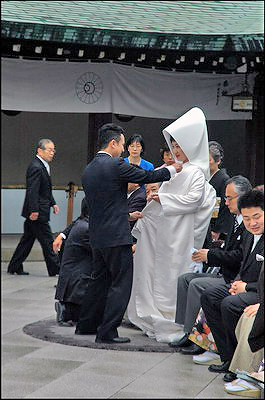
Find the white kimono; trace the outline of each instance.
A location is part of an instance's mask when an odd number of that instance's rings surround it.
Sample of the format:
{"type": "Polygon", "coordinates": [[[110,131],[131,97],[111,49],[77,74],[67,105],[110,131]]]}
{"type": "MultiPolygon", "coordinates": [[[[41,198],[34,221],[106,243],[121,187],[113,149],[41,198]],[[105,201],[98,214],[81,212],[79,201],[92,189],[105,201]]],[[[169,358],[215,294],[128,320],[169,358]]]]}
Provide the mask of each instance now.
{"type": "Polygon", "coordinates": [[[191,255],[192,248],[201,249],[204,242],[216,199],[216,193],[214,189],[207,181],[201,168],[186,161],[183,165],[183,169],[167,182],[163,183],[159,191],[160,204],[153,200],[142,210],[144,217],[138,220],[131,233],[137,238],[136,251],[134,257],[134,271],[132,291],[127,310],[129,320],[150,337],[160,342],[171,342],[176,340],[182,327],[178,326],[175,322],[177,291],[177,281],[179,276],[187,272],[192,272],[189,268],[192,262],[191,255]]]}

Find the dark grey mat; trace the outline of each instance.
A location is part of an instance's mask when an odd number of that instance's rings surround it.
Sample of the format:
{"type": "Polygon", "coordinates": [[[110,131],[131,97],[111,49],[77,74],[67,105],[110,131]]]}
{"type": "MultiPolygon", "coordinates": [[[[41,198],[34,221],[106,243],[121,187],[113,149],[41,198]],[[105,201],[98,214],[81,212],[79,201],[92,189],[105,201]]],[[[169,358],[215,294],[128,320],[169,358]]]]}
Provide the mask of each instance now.
{"type": "Polygon", "coordinates": [[[143,334],[143,332],[128,322],[123,322],[121,326],[118,328],[119,336],[126,336],[131,339],[131,343],[117,344],[111,344],[95,343],[95,335],[75,335],[75,326],[65,327],[57,324],[55,319],[46,319],[24,326],[23,329],[24,333],[42,340],[74,346],[93,348],[115,350],[135,351],[152,352],[164,352],[168,353],[178,351],[178,350],[172,348],[165,343],[159,343],[143,334]]]}

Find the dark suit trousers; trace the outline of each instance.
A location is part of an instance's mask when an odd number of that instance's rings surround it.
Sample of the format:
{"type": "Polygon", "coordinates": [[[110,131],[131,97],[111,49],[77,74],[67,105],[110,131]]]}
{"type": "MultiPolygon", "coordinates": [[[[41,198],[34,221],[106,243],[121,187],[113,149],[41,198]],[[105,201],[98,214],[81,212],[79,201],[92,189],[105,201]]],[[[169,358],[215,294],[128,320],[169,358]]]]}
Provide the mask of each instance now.
{"type": "Polygon", "coordinates": [[[245,307],[258,302],[258,297],[256,292],[244,292],[237,295],[230,295],[228,291],[230,288],[230,284],[220,284],[208,289],[201,295],[201,302],[203,310],[205,314],[208,325],[210,328],[214,338],[222,362],[231,361],[237,345],[237,340],[235,334],[235,330],[237,323],[241,316],[245,307]]]}
{"type": "Polygon", "coordinates": [[[24,232],[18,245],[10,261],[8,268],[8,272],[17,272],[23,270],[23,263],[28,256],[33,246],[35,239],[39,239],[38,240],[42,248],[43,253],[47,268],[49,274],[54,274],[59,273],[59,263],[58,256],[54,253],[52,248],[53,238],[49,223],[47,222],[33,221],[26,219],[24,223],[24,232]]]}
{"type": "Polygon", "coordinates": [[[117,329],[120,325],[128,304],[130,297],[132,285],[133,269],[133,259],[131,245],[125,245],[116,247],[97,249],[92,249],[93,255],[93,270],[92,277],[88,280],[88,284],[86,292],[84,296],[81,308],[79,320],[76,329],[82,333],[97,333],[97,337],[103,339],[111,339],[118,336],[117,329]]]}

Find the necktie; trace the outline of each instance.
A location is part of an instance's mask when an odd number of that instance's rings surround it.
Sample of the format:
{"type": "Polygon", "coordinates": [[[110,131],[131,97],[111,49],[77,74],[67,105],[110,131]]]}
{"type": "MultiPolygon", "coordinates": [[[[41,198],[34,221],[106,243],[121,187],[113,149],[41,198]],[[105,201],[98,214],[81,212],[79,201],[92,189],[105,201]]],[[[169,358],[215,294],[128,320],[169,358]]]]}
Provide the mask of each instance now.
{"type": "Polygon", "coordinates": [[[239,226],[239,224],[237,220],[237,218],[235,218],[234,225],[234,232],[236,232],[239,226]]]}

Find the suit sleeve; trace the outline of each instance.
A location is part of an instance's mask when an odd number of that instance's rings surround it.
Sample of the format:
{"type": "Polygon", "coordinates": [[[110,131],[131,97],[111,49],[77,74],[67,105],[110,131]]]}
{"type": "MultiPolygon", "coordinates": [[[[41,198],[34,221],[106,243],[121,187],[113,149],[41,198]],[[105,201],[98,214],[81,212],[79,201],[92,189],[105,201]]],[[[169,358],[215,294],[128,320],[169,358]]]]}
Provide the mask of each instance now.
{"type": "Polygon", "coordinates": [[[134,167],[126,162],[121,158],[118,160],[119,166],[119,175],[121,180],[125,182],[137,183],[141,184],[148,183],[152,183],[170,180],[170,173],[167,168],[163,168],[159,170],[154,170],[150,171],[134,167]]]}
{"type": "Polygon", "coordinates": [[[27,188],[29,215],[33,212],[39,212],[39,198],[40,184],[42,176],[42,173],[40,168],[32,168],[28,171],[27,182],[27,188]]]}
{"type": "Polygon", "coordinates": [[[198,170],[194,174],[193,179],[191,185],[187,194],[180,195],[182,194],[167,193],[159,192],[159,196],[161,205],[163,209],[164,215],[179,215],[188,214],[197,211],[199,205],[202,197],[204,193],[205,185],[205,178],[202,172],[198,170]]]}
{"type": "Polygon", "coordinates": [[[78,219],[74,221],[66,227],[67,228],[63,231],[62,232],[66,237],[66,238],[68,237],[73,226],[78,219]]]}
{"type": "Polygon", "coordinates": [[[142,211],[146,204],[146,200],[142,197],[141,197],[134,199],[134,201],[130,204],[129,205],[129,213],[131,213],[135,211],[142,211]]]}
{"type": "Polygon", "coordinates": [[[55,199],[54,198],[52,194],[51,196],[51,200],[50,205],[51,207],[55,205],[56,203],[55,199]]]}
{"type": "Polygon", "coordinates": [[[227,251],[220,248],[215,248],[209,249],[208,254],[208,263],[210,266],[221,267],[225,269],[228,268],[232,270],[238,271],[238,266],[241,262],[243,258],[243,254],[241,246],[240,248],[239,248],[235,250],[227,250],[227,251]]]}

